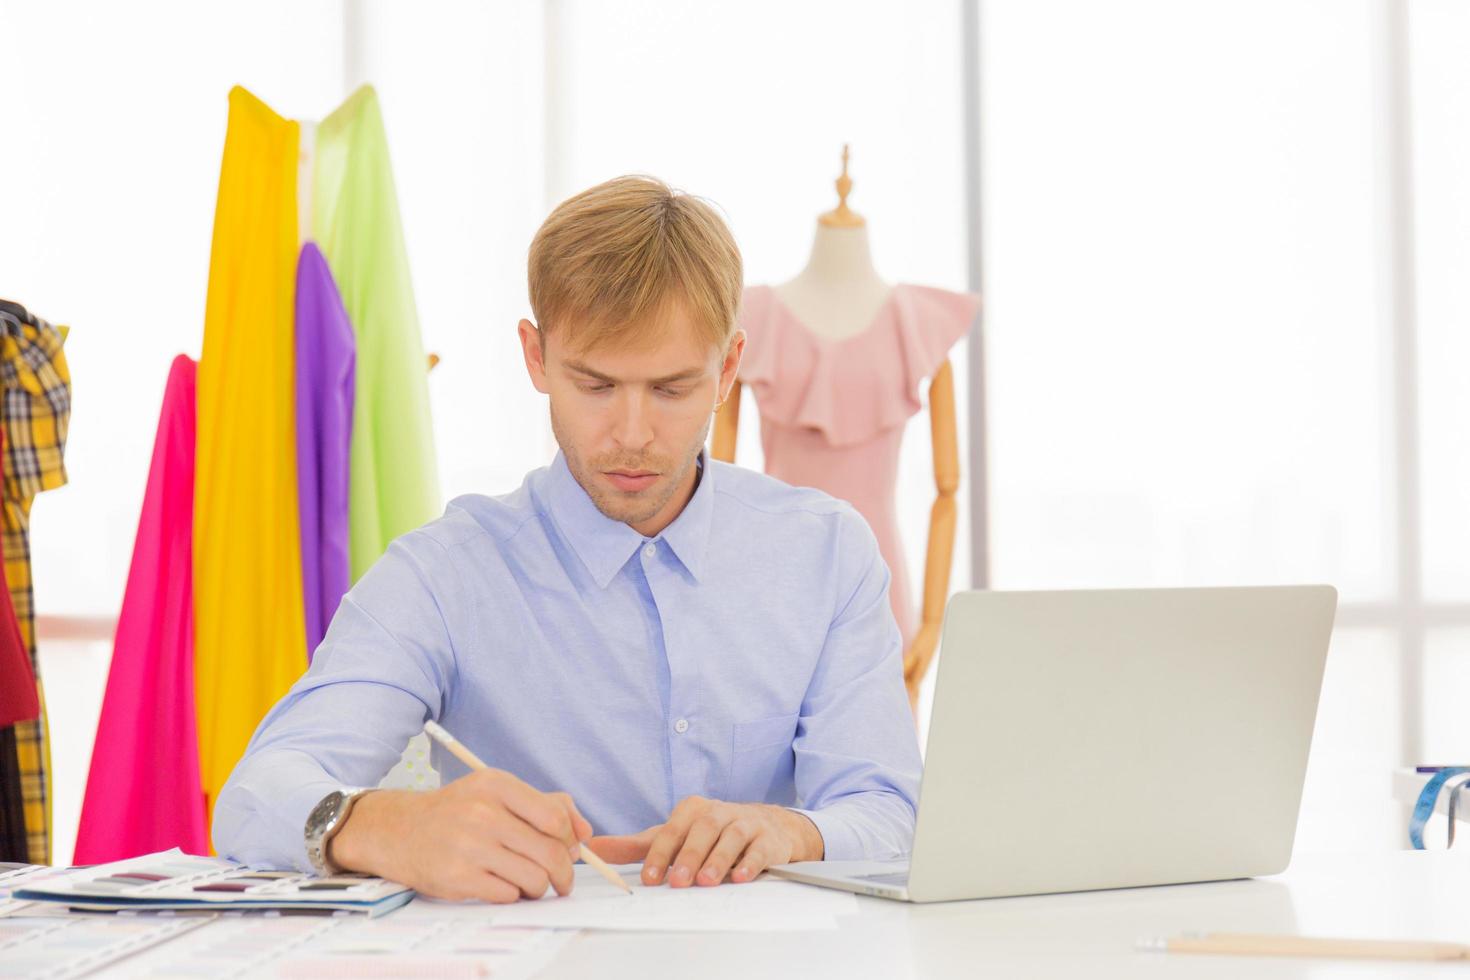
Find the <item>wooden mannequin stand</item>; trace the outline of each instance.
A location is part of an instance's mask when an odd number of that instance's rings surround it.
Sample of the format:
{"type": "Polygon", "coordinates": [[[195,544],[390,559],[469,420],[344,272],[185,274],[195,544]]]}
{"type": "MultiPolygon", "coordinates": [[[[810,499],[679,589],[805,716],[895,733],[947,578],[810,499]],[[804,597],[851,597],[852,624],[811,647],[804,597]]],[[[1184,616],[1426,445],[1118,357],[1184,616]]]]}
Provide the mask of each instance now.
{"type": "MultiPolygon", "coordinates": [[[[960,476],[953,371],[947,358],[933,374],[928,393],[936,497],[930,515],[922,600],[918,627],[903,659],[904,677],[911,706],[917,711],[918,689],[936,653],[947,598],[957,529],[956,495],[960,476]]],[[[716,414],[711,443],[711,457],[733,463],[738,429],[742,386],[737,380],[716,414]]],[[[819,217],[821,225],[850,228],[863,226],[865,220],[848,208],[846,201],[852,182],[847,173],[848,151],[844,145],[842,174],[836,182],[839,198],[838,208],[819,217]]]]}

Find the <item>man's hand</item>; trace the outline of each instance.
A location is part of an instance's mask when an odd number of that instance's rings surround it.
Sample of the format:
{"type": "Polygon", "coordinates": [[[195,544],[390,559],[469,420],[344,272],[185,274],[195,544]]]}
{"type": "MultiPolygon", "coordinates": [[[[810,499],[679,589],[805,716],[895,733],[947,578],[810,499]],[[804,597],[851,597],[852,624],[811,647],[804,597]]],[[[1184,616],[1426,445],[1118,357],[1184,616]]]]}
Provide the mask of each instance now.
{"type": "Polygon", "coordinates": [[[644,861],[641,878],[644,885],[658,885],[666,879],[671,888],[718,885],[727,878],[736,884],[751,881],[769,866],[796,861],[823,859],[824,847],[820,832],[806,816],[779,806],[764,804],[736,804],[690,796],[678,804],[667,822],[631,836],[592,838],[587,845],[603,859],[616,864],[644,861]]]}
{"type": "Polygon", "coordinates": [[[424,894],[451,900],[474,899],[502,904],[542,896],[550,885],[562,896],[572,891],[574,862],[580,842],[590,838],[593,830],[566,793],[541,793],[505,771],[490,769],[471,773],[430,792],[382,790],[362,795],[328,846],[329,857],[336,865],[400,882],[424,894]]]}

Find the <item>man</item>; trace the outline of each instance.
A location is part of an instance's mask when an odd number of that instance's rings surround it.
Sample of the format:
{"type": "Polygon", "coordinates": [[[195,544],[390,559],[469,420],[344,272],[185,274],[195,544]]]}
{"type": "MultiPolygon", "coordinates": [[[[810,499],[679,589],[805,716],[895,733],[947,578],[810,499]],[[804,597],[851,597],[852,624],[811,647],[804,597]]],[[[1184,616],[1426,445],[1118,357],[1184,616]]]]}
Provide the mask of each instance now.
{"type": "Polygon", "coordinates": [[[431,895],[501,902],[570,891],[580,841],[613,863],[642,862],[642,883],[678,887],[749,881],[770,865],[799,860],[901,858],[911,843],[920,761],[902,679],[899,633],[887,600],[889,574],[866,523],[846,503],[706,458],[703,449],[713,415],[735,381],[745,337],[734,327],[742,285],[741,256],[726,226],[707,203],[636,175],[606,182],[562,202],[539,230],[530,248],[529,291],[536,322],[518,323],[525,364],[536,390],[547,394],[559,454],[509,495],[457,497],[443,517],[398,539],[344,599],[308,671],[263,720],[216,805],[213,833],[218,852],[244,862],[379,874],[431,895]],[[438,720],[493,768],[473,773],[435,749],[445,786],[430,792],[372,790],[428,719],[438,720]]]}

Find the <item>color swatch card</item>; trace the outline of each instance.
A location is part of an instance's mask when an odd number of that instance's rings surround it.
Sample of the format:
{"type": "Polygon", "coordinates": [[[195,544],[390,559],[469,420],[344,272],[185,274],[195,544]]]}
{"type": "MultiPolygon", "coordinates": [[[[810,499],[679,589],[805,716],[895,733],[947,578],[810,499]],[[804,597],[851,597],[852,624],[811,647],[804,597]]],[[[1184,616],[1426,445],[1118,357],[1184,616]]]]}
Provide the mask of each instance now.
{"type": "Polygon", "coordinates": [[[48,903],[92,911],[188,909],[215,911],[267,909],[365,912],[370,916],[380,915],[407,903],[415,894],[407,887],[377,878],[353,874],[319,878],[294,871],[258,870],[220,859],[187,855],[177,849],[98,866],[73,870],[32,885],[28,883],[13,890],[12,899],[48,903]]]}
{"type": "Polygon", "coordinates": [[[64,870],[46,866],[18,863],[0,862],[0,919],[12,915],[65,914],[65,909],[48,910],[40,907],[35,903],[16,900],[10,896],[18,888],[32,886],[64,874],[64,870]]]}

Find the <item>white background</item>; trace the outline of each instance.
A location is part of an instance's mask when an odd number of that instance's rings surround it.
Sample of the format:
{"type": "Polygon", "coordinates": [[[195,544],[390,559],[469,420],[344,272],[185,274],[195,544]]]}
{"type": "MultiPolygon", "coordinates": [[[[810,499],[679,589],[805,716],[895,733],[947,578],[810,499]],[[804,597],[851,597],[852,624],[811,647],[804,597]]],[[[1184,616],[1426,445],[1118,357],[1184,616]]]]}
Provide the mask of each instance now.
{"type": "MultiPolygon", "coordinates": [[[[1403,760],[1399,665],[1404,624],[1427,616],[1422,729],[1426,754],[1470,756],[1461,696],[1470,680],[1469,460],[1462,437],[1470,401],[1456,367],[1470,362],[1470,100],[1470,8],[1450,0],[1410,3],[1418,311],[1423,581],[1428,614],[1400,586],[1391,323],[1383,314],[1383,234],[1373,215],[1380,188],[1373,107],[1376,0],[1108,0],[992,0],[984,4],[979,51],[993,585],[1001,588],[1329,581],[1340,587],[1347,621],[1333,645],[1298,842],[1301,848],[1397,847],[1403,831],[1388,797],[1388,770],[1403,760]]],[[[318,120],[362,80],[378,86],[390,140],[426,345],[444,359],[430,379],[444,495],[505,492],[553,451],[543,400],[527,383],[513,336],[527,313],[524,254],[537,225],[559,200],[618,173],[649,172],[718,203],[741,243],[750,284],[786,280],[805,262],[817,214],[832,207],[842,142],[852,144],[853,207],[868,218],[876,264],[886,279],[967,289],[961,15],[958,2],[574,2],[122,4],[1,1],[0,293],[74,329],[67,349],[76,389],[66,488],[39,498],[33,523],[37,601],[42,614],[115,616],[121,598],[168,360],[200,349],[210,234],[229,86],[240,82],[287,116],[318,120]]],[[[67,860],[109,651],[104,644],[48,644],[43,651],[55,731],[58,861],[67,860]]],[[[932,484],[925,417],[906,440],[898,505],[917,593],[932,484]]],[[[760,466],[755,407],[747,401],[737,461],[760,466]]],[[[954,587],[969,585],[969,510],[963,506],[954,587]]],[[[966,349],[955,352],[963,415],[966,349]]]]}

